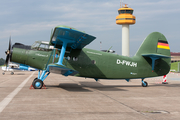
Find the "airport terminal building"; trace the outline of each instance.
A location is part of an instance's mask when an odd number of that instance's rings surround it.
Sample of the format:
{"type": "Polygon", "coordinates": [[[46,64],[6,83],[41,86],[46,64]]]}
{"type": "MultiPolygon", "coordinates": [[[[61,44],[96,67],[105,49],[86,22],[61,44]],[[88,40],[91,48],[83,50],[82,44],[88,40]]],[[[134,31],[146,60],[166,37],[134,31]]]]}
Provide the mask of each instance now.
{"type": "Polygon", "coordinates": [[[180,52],[171,52],[171,63],[180,61],[180,52]]]}

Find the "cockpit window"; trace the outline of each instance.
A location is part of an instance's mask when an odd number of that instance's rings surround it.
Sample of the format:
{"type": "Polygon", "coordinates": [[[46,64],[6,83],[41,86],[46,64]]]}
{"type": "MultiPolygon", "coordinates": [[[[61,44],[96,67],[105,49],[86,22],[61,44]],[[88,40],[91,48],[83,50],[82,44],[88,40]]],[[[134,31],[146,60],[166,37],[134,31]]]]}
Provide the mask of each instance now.
{"type": "Polygon", "coordinates": [[[41,43],[36,42],[30,47],[33,49],[38,48],[40,44],[41,43]]]}
{"type": "Polygon", "coordinates": [[[36,41],[31,47],[31,49],[34,49],[44,51],[48,51],[55,48],[54,47],[54,46],[49,45],[49,43],[48,42],[36,41]]]}
{"type": "Polygon", "coordinates": [[[41,48],[48,49],[49,45],[45,44],[41,44],[39,47],[41,48]]]}

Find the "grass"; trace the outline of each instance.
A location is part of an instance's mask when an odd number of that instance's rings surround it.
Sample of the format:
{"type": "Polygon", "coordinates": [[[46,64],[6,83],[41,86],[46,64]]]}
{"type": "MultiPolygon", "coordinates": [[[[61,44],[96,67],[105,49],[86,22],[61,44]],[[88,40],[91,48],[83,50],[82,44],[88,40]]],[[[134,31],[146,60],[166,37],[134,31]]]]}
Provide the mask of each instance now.
{"type": "Polygon", "coordinates": [[[178,71],[178,63],[180,63],[180,62],[173,62],[175,63],[171,63],[171,71],[175,71],[173,70],[178,71]]]}

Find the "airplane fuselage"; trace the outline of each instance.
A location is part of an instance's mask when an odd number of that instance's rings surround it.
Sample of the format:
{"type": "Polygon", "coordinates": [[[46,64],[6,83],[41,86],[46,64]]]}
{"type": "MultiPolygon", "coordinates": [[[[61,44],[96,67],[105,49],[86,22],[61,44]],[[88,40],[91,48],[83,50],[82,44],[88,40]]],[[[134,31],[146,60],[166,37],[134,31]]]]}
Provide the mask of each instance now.
{"type": "MultiPolygon", "coordinates": [[[[83,48],[84,49],[67,50],[65,56],[63,60],[63,65],[71,69],[80,72],[74,76],[102,79],[124,79],[139,78],[143,78],[159,76],[167,74],[169,71],[170,67],[168,67],[170,64],[170,59],[161,59],[156,61],[156,65],[154,69],[154,72],[152,72],[151,59],[149,58],[145,58],[141,56],[135,56],[131,58],[130,57],[122,56],[116,54],[105,52],[83,48]],[[163,61],[163,64],[159,64],[159,63],[163,61]],[[168,64],[169,65],[164,65],[164,64],[168,64]]],[[[60,51],[54,49],[44,51],[44,50],[25,49],[13,47],[13,53],[11,59],[11,61],[24,64],[38,69],[42,70],[46,69],[47,65],[51,63],[57,63],[60,55],[60,51]]]]}

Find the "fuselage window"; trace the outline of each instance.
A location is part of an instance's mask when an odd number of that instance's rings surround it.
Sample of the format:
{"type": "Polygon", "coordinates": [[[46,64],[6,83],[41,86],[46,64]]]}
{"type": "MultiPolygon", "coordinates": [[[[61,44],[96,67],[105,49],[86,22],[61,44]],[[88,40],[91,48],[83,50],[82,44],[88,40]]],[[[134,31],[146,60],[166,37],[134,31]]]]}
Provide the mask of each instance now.
{"type": "Polygon", "coordinates": [[[96,64],[96,61],[94,60],[90,61],[93,63],[91,64],[96,64]]]}
{"type": "Polygon", "coordinates": [[[78,61],[78,58],[77,57],[73,57],[73,61],[78,61]]]}
{"type": "Polygon", "coordinates": [[[67,60],[70,60],[72,58],[69,56],[68,55],[67,60]]]}

